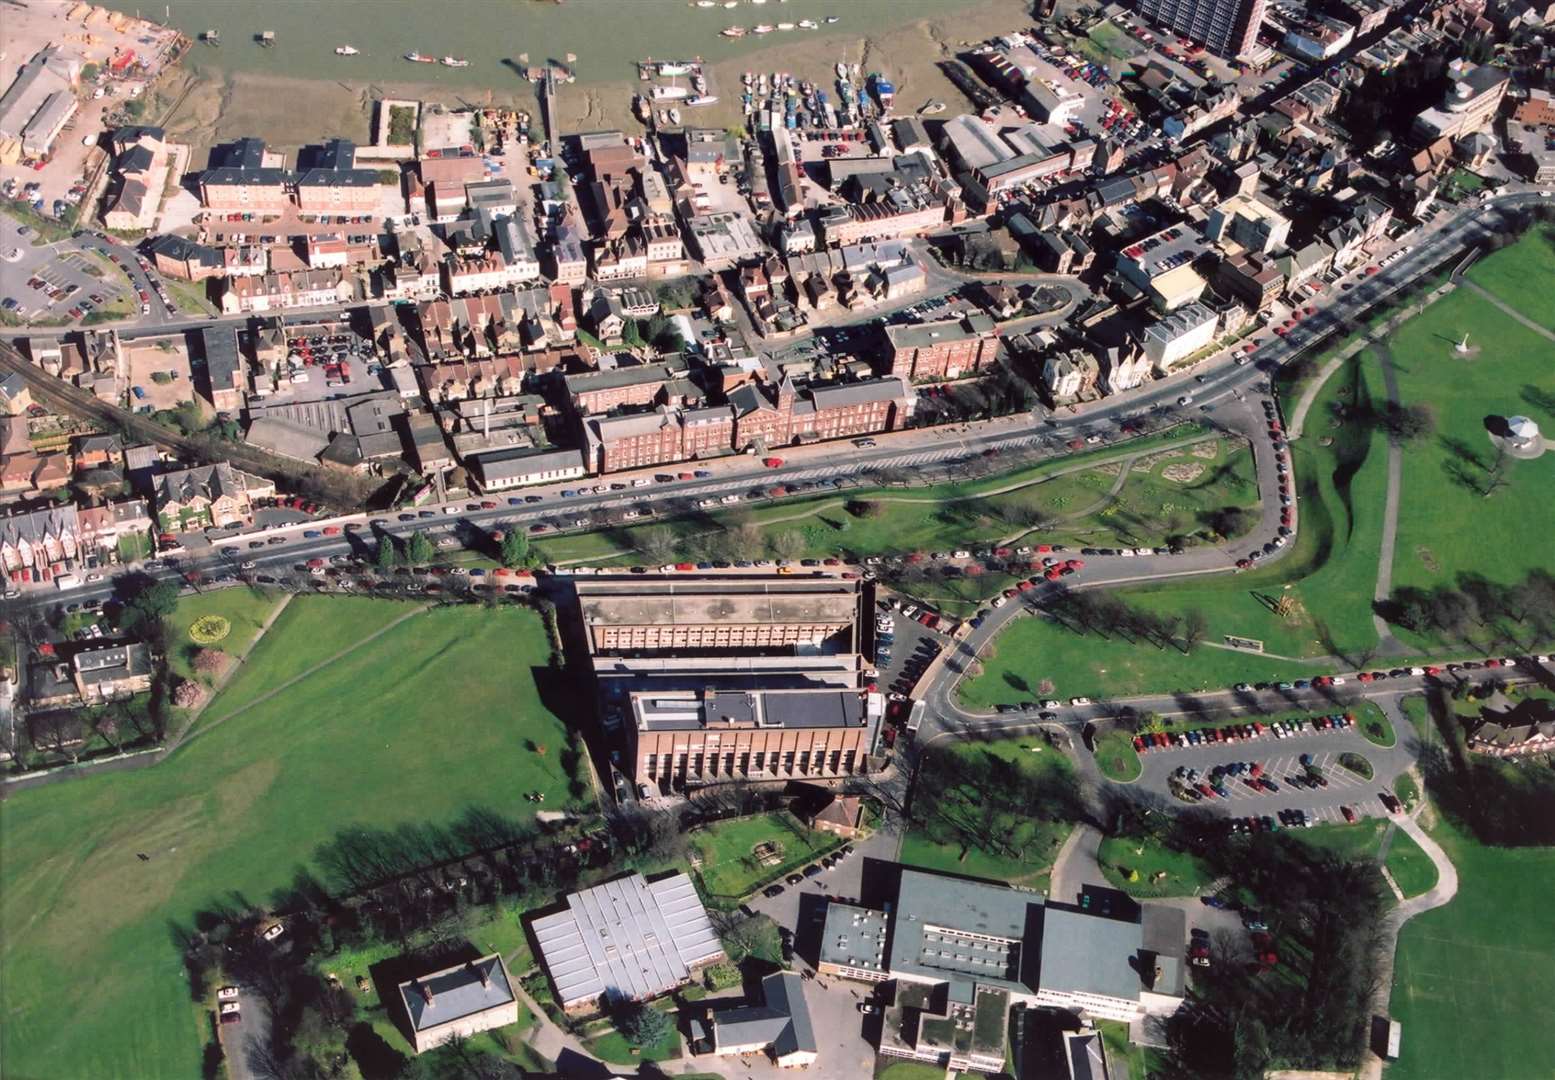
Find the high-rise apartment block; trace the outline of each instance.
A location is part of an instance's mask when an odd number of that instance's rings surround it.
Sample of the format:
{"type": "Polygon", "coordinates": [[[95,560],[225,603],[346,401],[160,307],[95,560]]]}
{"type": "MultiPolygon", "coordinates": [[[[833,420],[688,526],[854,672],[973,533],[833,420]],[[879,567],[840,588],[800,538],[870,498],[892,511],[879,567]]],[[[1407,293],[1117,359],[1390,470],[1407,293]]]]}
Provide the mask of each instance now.
{"type": "Polygon", "coordinates": [[[1217,54],[1232,58],[1248,53],[1254,48],[1264,18],[1265,0],[1139,0],[1138,11],[1142,17],[1175,33],[1201,43],[1217,54]]]}

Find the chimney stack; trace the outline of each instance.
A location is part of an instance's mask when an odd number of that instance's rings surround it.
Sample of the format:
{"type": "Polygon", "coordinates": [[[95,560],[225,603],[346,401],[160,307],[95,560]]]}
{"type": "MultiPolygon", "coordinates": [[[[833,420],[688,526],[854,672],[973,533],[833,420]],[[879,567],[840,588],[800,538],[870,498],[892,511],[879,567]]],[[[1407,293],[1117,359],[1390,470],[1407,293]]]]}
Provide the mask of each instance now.
{"type": "Polygon", "coordinates": [[[434,1002],[434,995],[432,990],[429,985],[425,983],[420,983],[419,989],[426,1005],[431,1006],[434,1002]]]}
{"type": "Polygon", "coordinates": [[[484,965],[473,965],[476,970],[480,980],[483,989],[489,989],[491,985],[490,969],[484,965]]]}

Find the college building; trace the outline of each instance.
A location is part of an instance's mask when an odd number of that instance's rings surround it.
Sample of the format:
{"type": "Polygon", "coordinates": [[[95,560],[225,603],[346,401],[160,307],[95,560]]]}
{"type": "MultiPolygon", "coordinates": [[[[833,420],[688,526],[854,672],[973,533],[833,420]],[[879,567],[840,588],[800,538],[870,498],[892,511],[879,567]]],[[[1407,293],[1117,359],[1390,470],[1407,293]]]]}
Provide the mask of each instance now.
{"type": "Polygon", "coordinates": [[[457,1038],[466,1038],[481,1032],[516,1023],[518,1019],[518,1004],[501,954],[494,953],[465,963],[446,968],[400,983],[397,989],[411,1028],[414,1048],[418,1054],[457,1038]]]}
{"type": "Polygon", "coordinates": [[[1008,1008],[1013,1004],[1064,1009],[1095,1018],[1129,1022],[1147,1015],[1171,1015],[1184,999],[1186,919],[1181,909],[1139,904],[1112,890],[1087,889],[1079,904],[1060,903],[1023,889],[902,867],[894,901],[885,911],[837,902],[827,905],[818,963],[819,973],[873,983],[896,982],[896,998],[885,1012],[880,1053],[960,1070],[997,1071],[1002,1067],[1008,1008]]]}
{"type": "Polygon", "coordinates": [[[639,790],[655,789],[663,793],[729,780],[835,779],[867,773],[884,713],[884,696],[869,689],[866,640],[873,590],[869,583],[824,575],[812,577],[722,574],[699,577],[678,575],[658,580],[599,579],[574,582],[607,732],[620,733],[627,747],[622,766],[639,790]]]}

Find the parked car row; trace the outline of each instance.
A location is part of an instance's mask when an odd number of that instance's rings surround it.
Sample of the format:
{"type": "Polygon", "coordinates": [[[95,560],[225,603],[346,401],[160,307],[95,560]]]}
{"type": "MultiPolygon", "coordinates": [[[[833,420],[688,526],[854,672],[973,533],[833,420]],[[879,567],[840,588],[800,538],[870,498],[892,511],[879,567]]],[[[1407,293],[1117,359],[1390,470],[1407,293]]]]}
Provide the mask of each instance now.
{"type": "MultiPolygon", "coordinates": [[[[1260,721],[1197,729],[1184,732],[1164,732],[1142,733],[1132,738],[1135,750],[1141,753],[1159,749],[1188,748],[1209,744],[1247,741],[1267,736],[1280,739],[1327,730],[1343,729],[1353,727],[1354,715],[1350,713],[1333,713],[1305,719],[1285,720],[1266,722],[1260,721]]],[[[1288,688],[1284,683],[1280,688],[1288,688]]]]}
{"type": "MultiPolygon", "coordinates": [[[[785,879],[787,885],[800,885],[807,879],[817,877],[829,870],[854,853],[854,846],[850,843],[795,872],[789,873],[785,879]]],[[[771,898],[782,894],[785,890],[785,885],[781,883],[773,883],[762,890],[764,896],[771,898]]]]}

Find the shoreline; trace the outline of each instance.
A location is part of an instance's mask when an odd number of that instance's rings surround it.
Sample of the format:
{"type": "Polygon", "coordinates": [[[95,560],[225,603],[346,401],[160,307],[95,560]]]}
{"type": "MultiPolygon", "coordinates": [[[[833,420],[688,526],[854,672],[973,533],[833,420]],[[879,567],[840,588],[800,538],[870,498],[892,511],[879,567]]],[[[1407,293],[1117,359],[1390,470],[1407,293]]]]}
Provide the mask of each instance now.
{"type": "MultiPolygon", "coordinates": [[[[196,44],[170,76],[170,83],[190,82],[189,93],[165,126],[194,147],[193,164],[199,166],[209,146],[244,135],[257,135],[278,149],[289,150],[338,134],[365,146],[371,143],[371,100],[386,97],[410,98],[446,106],[503,106],[521,108],[540,118],[535,86],[511,69],[505,86],[493,81],[459,87],[408,79],[305,77],[228,69],[208,63],[208,52],[196,44]],[[297,109],[298,100],[307,100],[307,109],[297,109]]],[[[1023,0],[983,0],[971,7],[903,23],[898,27],[864,36],[843,29],[787,40],[706,66],[712,92],[721,98],[716,105],[687,111],[687,121],[703,127],[743,127],[740,74],[745,71],[785,71],[829,87],[838,59],[886,74],[898,85],[899,116],[913,115],[927,100],[944,101],[952,112],[973,107],[936,66],[964,44],[998,32],[1030,25],[1033,19],[1023,0]]],[[[560,124],[568,132],[614,128],[634,133],[642,128],[631,112],[631,97],[648,84],[624,74],[622,79],[580,82],[563,86],[558,97],[560,124]]]]}

